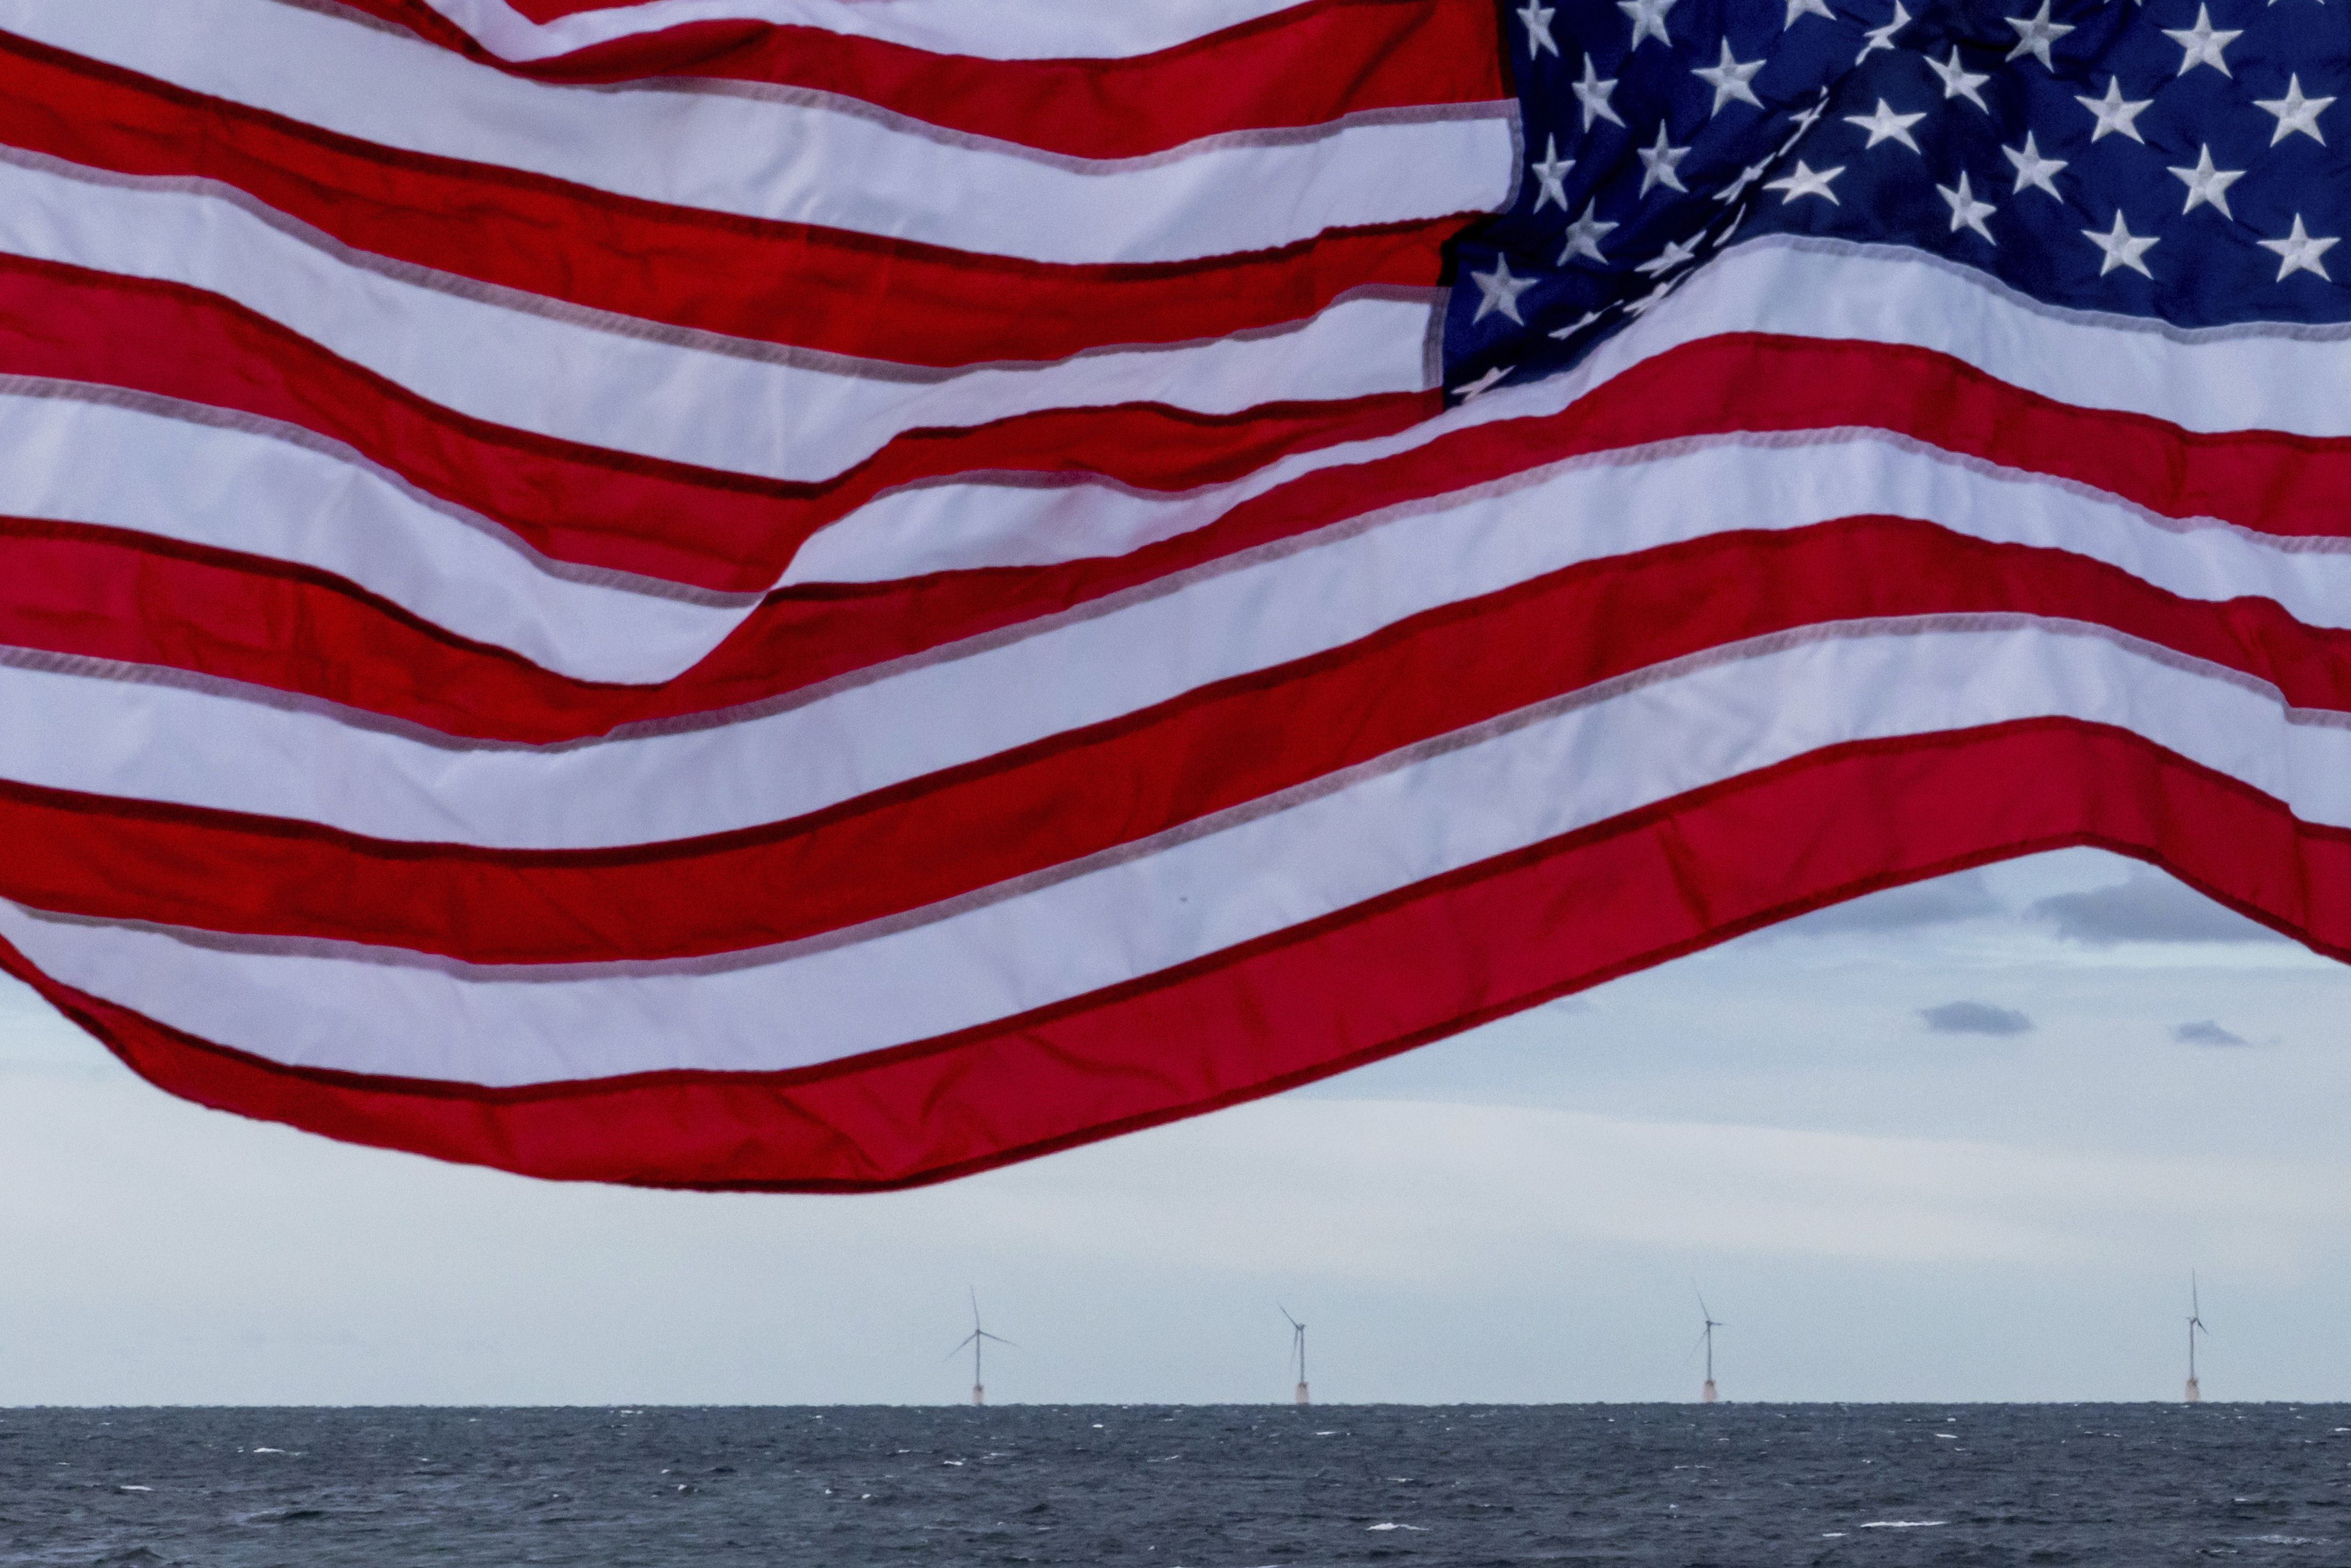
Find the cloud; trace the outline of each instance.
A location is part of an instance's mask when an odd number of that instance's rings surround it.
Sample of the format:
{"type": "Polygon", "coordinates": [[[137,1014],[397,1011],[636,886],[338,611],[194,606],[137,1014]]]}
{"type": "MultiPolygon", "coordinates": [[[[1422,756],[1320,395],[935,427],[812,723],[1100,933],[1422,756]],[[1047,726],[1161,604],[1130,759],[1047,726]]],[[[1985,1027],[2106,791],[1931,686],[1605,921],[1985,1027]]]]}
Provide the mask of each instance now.
{"type": "Polygon", "coordinates": [[[2061,936],[2093,946],[2108,946],[2126,941],[2181,942],[2287,941],[2285,937],[2209,899],[2167,875],[2141,870],[2121,884],[2044,898],[2029,907],[2028,917],[2053,924],[2061,936]]]}
{"type": "Polygon", "coordinates": [[[2222,1027],[2213,1020],[2209,1019],[2181,1024],[2172,1030],[2174,1041],[2191,1044],[2224,1047],[2241,1047],[2250,1043],[2247,1040],[2222,1027]]]}
{"type": "Polygon", "coordinates": [[[1880,892],[1802,915],[1779,928],[1790,934],[1814,935],[1855,932],[1906,931],[2001,914],[2003,907],[1989,890],[1980,873],[1973,870],[1880,892]]]}
{"type": "Polygon", "coordinates": [[[2033,1021],[2022,1012],[1973,1000],[1960,1000],[1920,1009],[1919,1015],[1933,1032],[2011,1036],[2032,1030],[2033,1021]]]}

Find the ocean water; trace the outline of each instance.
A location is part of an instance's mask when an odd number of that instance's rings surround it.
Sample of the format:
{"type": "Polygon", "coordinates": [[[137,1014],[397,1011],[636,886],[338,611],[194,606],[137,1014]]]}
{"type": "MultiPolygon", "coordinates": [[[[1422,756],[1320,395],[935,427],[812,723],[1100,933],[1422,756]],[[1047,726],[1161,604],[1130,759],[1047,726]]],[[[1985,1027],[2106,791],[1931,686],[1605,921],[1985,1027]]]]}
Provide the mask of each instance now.
{"type": "Polygon", "coordinates": [[[1344,1564],[1991,1564],[2351,1563],[2351,1406],[1687,1406],[1008,1407],[17,1409],[0,1411],[0,1563],[15,1564],[597,1564],[674,1568],[703,1564],[1123,1564],[1200,1568],[1344,1564]]]}

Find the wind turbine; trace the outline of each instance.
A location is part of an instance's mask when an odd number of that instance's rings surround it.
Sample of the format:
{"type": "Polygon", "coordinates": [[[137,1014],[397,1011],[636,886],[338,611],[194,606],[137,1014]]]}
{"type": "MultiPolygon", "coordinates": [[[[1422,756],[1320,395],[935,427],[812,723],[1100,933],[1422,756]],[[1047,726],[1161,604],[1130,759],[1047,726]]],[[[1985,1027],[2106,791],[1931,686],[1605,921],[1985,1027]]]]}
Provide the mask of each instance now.
{"type": "Polygon", "coordinates": [[[1713,1328],[1727,1325],[1712,1318],[1701,1294],[1698,1293],[1703,1322],[1702,1340],[1706,1354],[1706,1370],[1701,1396],[1701,1403],[1714,1403],[1719,1399],[1712,1368],[1711,1349],[1711,1335],[1713,1328]]]}
{"type": "Polygon", "coordinates": [[[1306,1406],[1310,1402],[1305,1364],[1306,1325],[1288,1313],[1286,1307],[1277,1303],[1279,1310],[1293,1329],[1292,1356],[1297,1365],[1298,1378],[1294,1393],[1294,1403],[1300,1406],[1306,1406]]]}
{"type": "Polygon", "coordinates": [[[972,1403],[976,1406],[985,1405],[984,1381],[982,1375],[982,1353],[985,1342],[992,1341],[1013,1348],[1019,1348],[1014,1343],[985,1331],[981,1324],[974,1288],[971,1297],[975,1325],[973,1333],[947,1354],[950,1359],[958,1354],[967,1344],[972,1348],[974,1355],[974,1383],[972,1390],[972,1403]]]}
{"type": "Polygon", "coordinates": [[[2209,1334],[2209,1331],[2201,1322],[2195,1272],[2191,1270],[2191,1314],[2188,1321],[2188,1335],[2189,1370],[2184,1398],[2189,1403],[2200,1403],[2200,1389],[2196,1368],[2196,1336],[2200,1332],[2209,1334]]]}

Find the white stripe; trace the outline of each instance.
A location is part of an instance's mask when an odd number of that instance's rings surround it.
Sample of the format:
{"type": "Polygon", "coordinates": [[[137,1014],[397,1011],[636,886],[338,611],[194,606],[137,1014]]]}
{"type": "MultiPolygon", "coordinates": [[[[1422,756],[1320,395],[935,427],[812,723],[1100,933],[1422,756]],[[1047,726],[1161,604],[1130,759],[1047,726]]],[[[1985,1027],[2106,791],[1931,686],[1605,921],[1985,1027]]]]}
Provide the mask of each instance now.
{"type": "MultiPolygon", "coordinates": [[[[2197,430],[2273,429],[2323,437],[2351,436],[2351,330],[2305,328],[2184,333],[2149,322],[2061,311],[2023,301],[1986,276],[1914,252],[1771,235],[1729,250],[1569,373],[1492,392],[1396,434],[1290,456],[1235,482],[1172,497],[1140,494],[1099,485],[1056,489],[977,483],[910,488],[883,497],[815,535],[795,558],[784,581],[878,581],[937,570],[1033,565],[1123,553],[1207,526],[1240,502],[1307,471],[1409,451],[1473,426],[1553,415],[1637,364],[1716,334],[1750,330],[1923,347],[1951,355],[2021,388],[2080,406],[2145,414],[2197,430]]],[[[2321,603],[2295,612],[2314,624],[2335,624],[2321,603]]],[[[2081,549],[2062,538],[2028,540],[2081,549]]]]}
{"type": "Polygon", "coordinates": [[[428,4],[499,56],[509,60],[536,60],[623,37],[702,20],[750,19],[890,41],[925,50],[994,59],[1129,57],[1170,47],[1295,5],[1301,0],[1153,0],[1152,4],[1083,5],[1063,0],[672,0],[597,10],[535,25],[501,0],[428,0],[428,4]]]}
{"type": "Polygon", "coordinates": [[[2179,531],[2080,490],[1966,464],[1879,436],[1837,442],[1722,443],[1574,460],[1520,479],[1374,516],[1249,556],[1165,592],[1155,589],[1031,635],[838,689],[795,707],[705,729],[631,737],[567,748],[458,750],[202,692],[26,669],[0,670],[0,775],[42,785],[319,821],[379,838],[581,849],[691,837],[789,819],[872,790],[1131,712],[1207,684],[1343,645],[1412,614],[1583,561],[1730,529],[1788,528],[1862,513],[1905,513],[1970,535],[2109,551],[2125,566],[2210,600],[2264,594],[2326,626],[2351,622],[2351,556],[2277,550],[2235,530],[2179,531]]]}
{"type": "MultiPolygon", "coordinates": [[[[1395,435],[1291,455],[1232,482],[1173,495],[1152,495],[1097,482],[1058,485],[982,479],[909,486],[883,494],[812,536],[795,556],[781,583],[883,582],[945,570],[1035,566],[1118,556],[1213,525],[1243,504],[1311,473],[1392,455],[1447,432],[1432,421],[1395,435]]],[[[1938,483],[1889,496],[1882,506],[1846,493],[1842,477],[1823,476],[1835,494],[1863,511],[1898,511],[1907,505],[1955,530],[1989,540],[2061,549],[2122,567],[2171,591],[2195,598],[2221,599],[2254,582],[2309,625],[2351,624],[2351,570],[2337,564],[2351,549],[2351,540],[2272,535],[2209,517],[2173,518],[2086,486],[1940,451],[1923,442],[1863,426],[1763,435],[1732,433],[1627,449],[1611,461],[1652,462],[1674,453],[1713,447],[1841,447],[1856,441],[1918,454],[1927,461],[2072,492],[2091,505],[2061,517],[2039,505],[1972,513],[1938,483]]],[[[1820,520],[1809,504],[1801,513],[1754,517],[1743,526],[1781,528],[1820,520]]]]}
{"type": "Polygon", "coordinates": [[[2200,432],[2271,430],[2319,437],[2351,436],[2351,328],[2279,324],[2190,330],[2144,319],[2032,303],[1987,275],[1906,248],[1771,235],[1734,247],[1690,274],[1690,282],[1593,354],[1580,386],[1589,385],[1681,344],[1733,330],[1907,345],[1949,354],[2010,383],[2074,406],[2144,414],[2200,432]]]}
{"type": "Polygon", "coordinates": [[[209,1040],[292,1064],[503,1086],[676,1068],[767,1070],[797,1067],[931,1037],[1147,975],[1612,816],[1834,744],[2055,716],[2123,727],[2286,803],[2304,821],[2351,826],[2351,733],[2339,726],[2291,723],[2273,694],[2131,652],[2102,637],[2044,627],[1980,632],[1876,631],[1711,663],[1365,778],[1275,812],[935,921],[731,971],[528,980],[516,968],[465,971],[345,958],[223,951],[146,930],[39,921],[0,904],[0,933],[54,977],[209,1040]]]}
{"type": "Polygon", "coordinates": [[[1166,262],[1280,246],[1337,226],[1376,225],[1494,209],[1509,200],[1516,173],[1512,105],[1497,102],[1475,119],[1354,122],[1311,140],[1286,134],[1265,144],[1204,143],[1186,152],[1087,164],[820,105],[735,95],[551,86],[511,77],[421,41],[266,0],[0,0],[0,26],[71,51],[380,145],[522,170],[627,196],[765,219],[810,224],[993,255],[1061,263],[1166,262]]]}
{"type": "Polygon", "coordinates": [[[1428,302],[1365,297],[1343,299],[1295,328],[1178,348],[1090,353],[1031,370],[977,369],[930,382],[871,378],[696,349],[542,315],[353,267],[222,198],[174,190],[89,183],[0,161],[0,249],[107,272],[177,282],[223,295],[442,405],[502,424],[611,449],[777,478],[816,481],[838,475],[909,428],[956,428],[1044,409],[1148,401],[1207,413],[1230,413],[1262,402],[1335,399],[1425,388],[1428,302]]]}
{"type": "MultiPolygon", "coordinates": [[[[1115,557],[1211,524],[1240,501],[1306,471],[1288,457],[1236,481],[1170,497],[1070,476],[979,477],[915,485],[882,494],[810,536],[795,554],[778,584],[882,582],[941,571],[977,568],[1044,566],[1077,559],[1115,557]]],[[[1358,454],[1327,448],[1298,456],[1321,459],[1316,468],[1344,463],[1358,454]]]]}
{"type": "Polygon", "coordinates": [[[477,517],[413,490],[349,454],[284,438],[284,433],[179,418],[66,397],[0,393],[0,513],[108,527],[312,567],[340,576],[459,636],[508,649],[546,668],[583,680],[652,684],[688,669],[725,638],[757,603],[757,595],[685,597],[632,590],[590,572],[560,573],[477,517]]]}

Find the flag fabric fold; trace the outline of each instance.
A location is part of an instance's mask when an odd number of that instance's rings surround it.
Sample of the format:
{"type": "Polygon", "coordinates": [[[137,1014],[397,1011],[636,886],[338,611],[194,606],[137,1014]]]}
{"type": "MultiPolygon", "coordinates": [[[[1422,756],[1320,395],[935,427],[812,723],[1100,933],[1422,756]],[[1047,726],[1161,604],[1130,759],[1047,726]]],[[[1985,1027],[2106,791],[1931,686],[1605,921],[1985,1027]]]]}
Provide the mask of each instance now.
{"type": "Polygon", "coordinates": [[[1281,1090],[1869,890],[2068,843],[2138,855],[2325,952],[2351,955],[2351,300],[2327,262],[2351,203],[2329,134],[2350,23],[2315,0],[2023,7],[1856,0],[1208,0],[1095,8],[1030,0],[83,0],[0,1],[0,960],[157,1085],[205,1103],[355,1140],[549,1176],[693,1186],[850,1191],[939,1179],[1281,1090]]]}

